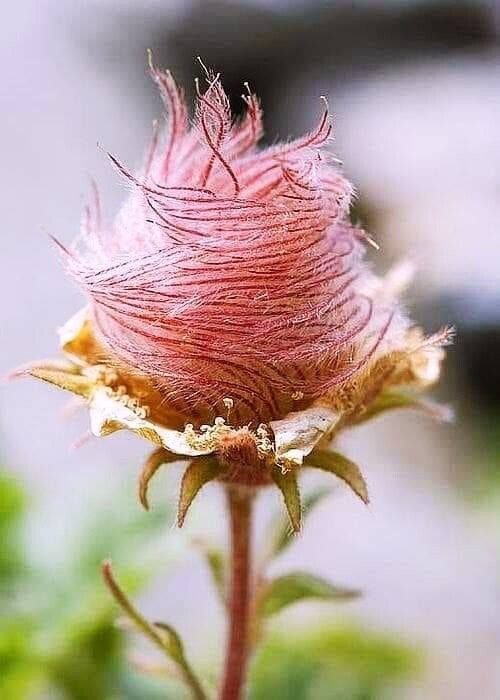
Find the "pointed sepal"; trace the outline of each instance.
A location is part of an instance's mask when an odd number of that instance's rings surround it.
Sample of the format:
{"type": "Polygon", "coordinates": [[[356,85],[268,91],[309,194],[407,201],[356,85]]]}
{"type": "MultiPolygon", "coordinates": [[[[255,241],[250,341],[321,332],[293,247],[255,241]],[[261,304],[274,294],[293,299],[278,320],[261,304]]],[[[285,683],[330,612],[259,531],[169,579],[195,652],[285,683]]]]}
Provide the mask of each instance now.
{"type": "Polygon", "coordinates": [[[155,474],[162,465],[182,460],[182,456],[174,454],[163,448],[159,448],[153,451],[147,459],[140,474],[139,479],[138,490],[139,500],[145,510],[149,510],[148,489],[150,481],[155,474]]]}
{"type": "MultiPolygon", "coordinates": [[[[290,529],[289,518],[281,511],[273,518],[269,524],[268,533],[266,540],[269,544],[266,548],[265,561],[270,561],[284,551],[293,540],[291,536],[290,529]]],[[[326,497],[331,494],[332,490],[330,488],[320,487],[305,495],[302,502],[301,511],[301,518],[303,522],[312,510],[326,497]]]]}
{"type": "Polygon", "coordinates": [[[407,408],[419,411],[438,421],[445,422],[451,422],[453,419],[453,411],[450,407],[422,397],[407,391],[391,389],[383,392],[356,418],[356,423],[363,423],[379,415],[392,410],[407,408]]]}
{"type": "Polygon", "coordinates": [[[307,457],[306,466],[315,467],[333,474],[345,482],[364,503],[368,505],[369,499],[367,485],[365,480],[359,468],[354,462],[337,452],[317,450],[307,457]]]}
{"type": "Polygon", "coordinates": [[[195,497],[203,486],[210,481],[214,480],[221,473],[222,468],[218,461],[215,457],[208,456],[206,457],[200,457],[192,461],[187,468],[182,478],[179,501],[177,521],[179,527],[182,527],[188,510],[195,497]]]}
{"type": "Polygon", "coordinates": [[[278,466],[275,466],[272,472],[272,477],[276,485],[281,491],[292,529],[295,532],[299,532],[301,527],[301,504],[296,472],[295,470],[291,470],[283,472],[278,466]]]}
{"type": "Polygon", "coordinates": [[[88,399],[96,383],[92,379],[84,375],[80,374],[76,367],[74,368],[69,365],[67,369],[53,368],[46,366],[33,366],[25,368],[24,373],[53,385],[64,390],[68,391],[88,399]]]}

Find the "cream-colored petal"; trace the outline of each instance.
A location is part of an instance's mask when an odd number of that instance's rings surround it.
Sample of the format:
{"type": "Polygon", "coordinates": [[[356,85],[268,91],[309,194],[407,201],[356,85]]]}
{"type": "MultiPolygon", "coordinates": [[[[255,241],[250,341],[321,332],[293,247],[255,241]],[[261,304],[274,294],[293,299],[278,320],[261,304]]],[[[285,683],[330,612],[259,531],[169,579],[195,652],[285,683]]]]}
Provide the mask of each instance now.
{"type": "Polygon", "coordinates": [[[85,332],[86,327],[88,323],[88,307],[86,306],[80,310],[71,317],[57,330],[61,349],[73,358],[81,360],[80,343],[81,339],[85,332]]]}
{"type": "Polygon", "coordinates": [[[102,362],[106,354],[105,350],[96,338],[88,307],[85,307],[70,318],[58,331],[60,346],[64,353],[74,361],[81,365],[94,364],[98,362],[102,362]]]}
{"type": "Polygon", "coordinates": [[[283,419],[271,422],[269,426],[273,429],[276,460],[278,464],[286,468],[287,464],[298,466],[302,464],[304,457],[308,455],[322,438],[334,427],[340,418],[340,414],[325,406],[314,406],[300,412],[291,413],[283,419]]]}
{"type": "Polygon", "coordinates": [[[436,383],[440,376],[441,370],[441,366],[445,356],[445,351],[440,347],[429,345],[421,348],[410,355],[410,366],[416,380],[421,388],[426,388],[436,383]]]}
{"type": "Polygon", "coordinates": [[[127,429],[132,431],[156,445],[161,446],[176,454],[194,457],[211,453],[214,449],[196,449],[188,443],[185,433],[166,428],[138,415],[140,408],[136,410],[126,405],[127,397],[121,397],[114,393],[107,387],[96,387],[89,402],[89,407],[91,431],[95,436],[104,436],[121,429],[127,429]]]}
{"type": "Polygon", "coordinates": [[[75,340],[79,335],[83,329],[88,319],[88,306],[85,306],[68,319],[57,331],[60,339],[61,348],[64,349],[67,344],[75,340]]]}

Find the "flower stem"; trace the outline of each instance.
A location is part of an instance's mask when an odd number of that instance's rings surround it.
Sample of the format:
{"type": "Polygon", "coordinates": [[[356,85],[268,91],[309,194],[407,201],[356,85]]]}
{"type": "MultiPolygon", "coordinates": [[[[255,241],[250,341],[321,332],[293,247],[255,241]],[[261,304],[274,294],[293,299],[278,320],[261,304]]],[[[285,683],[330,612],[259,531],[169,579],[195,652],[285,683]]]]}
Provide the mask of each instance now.
{"type": "Polygon", "coordinates": [[[223,679],[219,699],[224,700],[241,700],[245,679],[250,648],[249,639],[250,576],[252,508],[253,492],[246,487],[226,486],[231,535],[231,588],[228,604],[229,628],[223,679]]]}

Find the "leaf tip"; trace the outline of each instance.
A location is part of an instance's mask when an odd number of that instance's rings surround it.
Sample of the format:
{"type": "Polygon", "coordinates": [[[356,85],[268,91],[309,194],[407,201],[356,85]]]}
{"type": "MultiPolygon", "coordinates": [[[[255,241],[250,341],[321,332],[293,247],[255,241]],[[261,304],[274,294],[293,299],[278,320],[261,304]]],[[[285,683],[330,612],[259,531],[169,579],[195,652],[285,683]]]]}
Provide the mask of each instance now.
{"type": "Polygon", "coordinates": [[[291,527],[294,534],[299,533],[301,529],[302,515],[302,510],[298,485],[295,471],[291,471],[283,472],[278,466],[273,473],[273,480],[281,492],[288,515],[291,527]]]}

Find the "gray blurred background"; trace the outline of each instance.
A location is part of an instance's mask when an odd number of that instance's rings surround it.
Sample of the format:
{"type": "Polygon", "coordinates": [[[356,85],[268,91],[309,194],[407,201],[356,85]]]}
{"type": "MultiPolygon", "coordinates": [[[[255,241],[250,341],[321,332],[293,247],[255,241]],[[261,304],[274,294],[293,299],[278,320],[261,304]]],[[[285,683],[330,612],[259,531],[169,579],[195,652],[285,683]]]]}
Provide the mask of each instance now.
{"type": "MultiPolygon", "coordinates": [[[[2,208],[0,297],[2,322],[1,371],[56,353],[56,329],[83,301],[64,274],[47,234],[68,242],[77,234],[92,175],[100,185],[105,213],[112,218],[126,192],[104,153],[109,150],[130,166],[138,164],[161,106],[146,70],[146,48],[152,48],[156,63],[170,68],[189,91],[198,69],[196,55],[220,72],[237,111],[242,82],[247,80],[263,100],[267,142],[296,135],[314,124],[320,109],[319,95],[327,95],[335,117],[336,151],[359,194],[355,214],[381,244],[381,252],[369,255],[380,272],[404,255],[417,262],[416,281],[406,298],[412,314],[431,331],[448,322],[457,326],[457,344],[451,351],[439,397],[456,406],[456,425],[434,425],[421,416],[393,414],[345,437],[344,448],[365,470],[373,504],[365,510],[341,487],[320,507],[279,566],[298,565],[362,588],[365,598],[349,607],[349,616],[418,644],[426,650],[426,673],[396,696],[405,700],[495,700],[500,697],[500,429],[499,364],[500,340],[500,7],[494,2],[371,0],[349,2],[262,0],[237,2],[151,0],[23,1],[2,8],[0,141],[2,208]]],[[[64,397],[44,386],[26,382],[2,387],[0,414],[2,463],[27,485],[38,510],[30,531],[29,546],[57,574],[75,527],[86,518],[97,499],[112,510],[115,496],[133,491],[135,475],[148,447],[125,435],[89,442],[76,451],[70,445],[87,430],[85,416],[62,420],[64,397]]],[[[220,655],[211,645],[224,632],[219,610],[208,590],[209,580],[195,555],[180,554],[188,536],[224,537],[218,490],[209,488],[182,536],[164,528],[176,563],[166,582],[160,574],[144,593],[144,606],[179,625],[195,656],[220,655]]],[[[155,491],[155,502],[175,503],[176,477],[167,477],[155,491]]],[[[276,502],[268,495],[261,512],[276,502]]]]}

